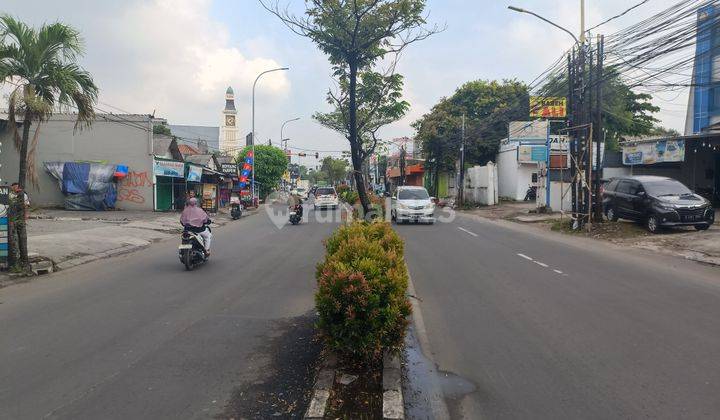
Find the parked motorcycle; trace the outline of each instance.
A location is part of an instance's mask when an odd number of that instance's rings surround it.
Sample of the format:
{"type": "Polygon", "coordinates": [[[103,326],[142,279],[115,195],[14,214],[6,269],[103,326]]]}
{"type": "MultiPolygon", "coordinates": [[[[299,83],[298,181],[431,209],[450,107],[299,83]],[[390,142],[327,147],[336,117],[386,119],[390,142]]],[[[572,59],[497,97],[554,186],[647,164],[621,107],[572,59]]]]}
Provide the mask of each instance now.
{"type": "Polygon", "coordinates": [[[242,204],[238,203],[231,203],[230,213],[232,220],[236,220],[240,218],[242,215],[242,209],[243,211],[242,204]]]}
{"type": "Polygon", "coordinates": [[[208,260],[209,256],[205,250],[204,241],[200,234],[205,228],[209,229],[210,220],[208,220],[204,226],[200,228],[189,226],[184,226],[184,230],[181,237],[181,243],[179,246],[179,255],[180,261],[185,265],[185,269],[189,271],[204,263],[208,260]]]}
{"type": "Polygon", "coordinates": [[[531,185],[526,192],[526,194],[524,198],[524,201],[531,201],[536,200],[537,194],[537,187],[532,185],[531,185]]]}
{"type": "Polygon", "coordinates": [[[291,222],[294,226],[301,222],[302,218],[302,206],[303,205],[299,204],[298,205],[290,207],[289,218],[290,224],[291,222]]]}

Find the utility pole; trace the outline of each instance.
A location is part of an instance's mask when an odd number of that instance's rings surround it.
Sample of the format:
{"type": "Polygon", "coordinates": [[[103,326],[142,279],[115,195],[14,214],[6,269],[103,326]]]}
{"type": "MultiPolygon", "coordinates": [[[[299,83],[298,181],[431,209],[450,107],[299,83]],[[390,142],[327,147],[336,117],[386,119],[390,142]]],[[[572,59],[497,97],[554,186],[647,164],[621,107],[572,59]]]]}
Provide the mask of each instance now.
{"type": "Polygon", "coordinates": [[[465,115],[463,112],[462,117],[461,139],[460,156],[460,171],[458,191],[458,201],[459,205],[463,205],[464,199],[464,174],[465,152],[465,115]]]}
{"type": "Polygon", "coordinates": [[[405,185],[405,181],[406,159],[406,152],[404,143],[401,147],[400,152],[400,160],[399,164],[400,168],[400,186],[405,185]]]}
{"type": "Polygon", "coordinates": [[[597,41],[597,58],[596,73],[597,71],[596,93],[595,97],[596,101],[596,109],[594,127],[594,131],[596,134],[596,160],[597,164],[595,172],[594,183],[595,206],[594,217],[596,222],[602,221],[602,201],[600,195],[600,185],[602,174],[603,163],[601,160],[602,155],[601,142],[603,138],[602,117],[602,98],[603,92],[602,87],[604,75],[603,73],[604,59],[604,36],[600,35],[597,41]]]}

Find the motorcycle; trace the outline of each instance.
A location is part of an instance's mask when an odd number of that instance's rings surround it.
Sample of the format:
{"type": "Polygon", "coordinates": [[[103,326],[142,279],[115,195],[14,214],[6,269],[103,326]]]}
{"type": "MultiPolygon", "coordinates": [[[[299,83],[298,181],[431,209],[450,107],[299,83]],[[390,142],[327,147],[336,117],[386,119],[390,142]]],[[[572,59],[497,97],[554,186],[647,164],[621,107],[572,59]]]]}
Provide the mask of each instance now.
{"type": "Polygon", "coordinates": [[[234,203],[231,203],[230,215],[232,219],[232,220],[236,220],[240,218],[241,219],[243,207],[242,209],[242,204],[233,202],[234,203]]]}
{"type": "Polygon", "coordinates": [[[180,261],[185,265],[185,269],[189,271],[204,263],[208,260],[209,256],[205,250],[204,241],[200,234],[205,228],[209,229],[210,220],[208,220],[202,228],[199,228],[191,226],[185,226],[181,238],[181,243],[179,246],[179,255],[180,261]]]}
{"type": "Polygon", "coordinates": [[[526,194],[523,201],[527,201],[536,200],[537,191],[537,187],[531,185],[526,192],[526,194]]]}
{"type": "Polygon", "coordinates": [[[299,204],[298,205],[290,207],[289,218],[290,224],[291,222],[294,226],[301,222],[302,218],[302,206],[303,205],[299,204]]]}

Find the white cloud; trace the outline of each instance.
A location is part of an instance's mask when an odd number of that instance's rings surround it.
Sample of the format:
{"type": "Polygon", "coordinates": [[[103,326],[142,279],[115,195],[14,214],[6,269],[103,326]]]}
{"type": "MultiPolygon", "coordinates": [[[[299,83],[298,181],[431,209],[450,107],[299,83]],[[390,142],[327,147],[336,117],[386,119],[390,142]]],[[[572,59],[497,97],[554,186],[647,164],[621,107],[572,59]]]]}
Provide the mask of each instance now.
{"type": "MultiPolygon", "coordinates": [[[[151,112],[156,108],[156,115],[170,117],[174,123],[193,123],[216,124],[222,104],[224,92],[228,85],[232,85],[238,98],[246,98],[258,73],[269,68],[280,67],[280,63],[270,57],[249,57],[237,47],[230,44],[228,32],[224,26],[209,16],[211,0],[156,0],[127,6],[117,15],[100,17],[104,31],[92,28],[93,47],[90,53],[96,52],[99,44],[114,50],[111,62],[98,62],[88,55],[88,67],[94,74],[101,89],[101,100],[135,112],[151,112]]],[[[283,97],[289,93],[290,83],[283,73],[275,73],[263,78],[263,93],[283,97]]]]}

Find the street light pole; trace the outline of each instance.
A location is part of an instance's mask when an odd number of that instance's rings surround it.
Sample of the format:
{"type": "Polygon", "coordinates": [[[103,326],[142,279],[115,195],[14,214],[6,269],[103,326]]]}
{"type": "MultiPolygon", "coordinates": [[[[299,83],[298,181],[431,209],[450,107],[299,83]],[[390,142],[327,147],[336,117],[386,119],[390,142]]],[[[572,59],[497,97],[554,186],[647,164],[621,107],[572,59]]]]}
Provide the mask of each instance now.
{"type": "Polygon", "coordinates": [[[289,67],[283,67],[267,70],[260,73],[256,78],[253,85],[252,94],[252,152],[253,156],[252,175],[251,185],[252,191],[252,201],[255,206],[255,172],[256,166],[255,145],[256,141],[255,134],[255,91],[256,85],[259,79],[264,75],[271,72],[280,71],[285,71],[289,70],[289,67]]]}
{"type": "Polygon", "coordinates": [[[280,137],[281,145],[284,140],[285,144],[284,149],[287,149],[287,141],[290,139],[285,139],[283,135],[284,126],[289,123],[300,119],[300,117],[296,117],[298,118],[291,119],[284,122],[283,123],[281,126],[280,137]]]}
{"type": "MultiPolygon", "coordinates": [[[[508,6],[508,10],[509,9],[516,12],[529,14],[534,16],[562,30],[570,35],[574,39],[577,44],[580,44],[581,42],[572,32],[565,28],[537,14],[531,11],[517,7],[513,6],[508,6]]],[[[581,0],[581,5],[583,18],[581,20],[581,24],[583,27],[583,32],[581,36],[584,41],[584,1],[581,0]]]]}

